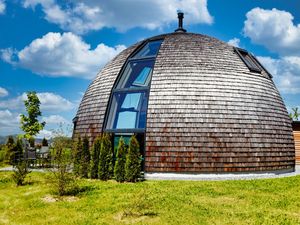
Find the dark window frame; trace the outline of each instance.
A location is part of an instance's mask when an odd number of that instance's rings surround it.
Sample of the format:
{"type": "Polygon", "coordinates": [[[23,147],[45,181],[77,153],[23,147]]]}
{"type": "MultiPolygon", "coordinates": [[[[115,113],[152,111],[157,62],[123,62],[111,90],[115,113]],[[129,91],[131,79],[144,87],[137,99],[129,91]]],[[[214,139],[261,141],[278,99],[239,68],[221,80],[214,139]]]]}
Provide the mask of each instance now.
{"type": "MultiPolygon", "coordinates": [[[[149,99],[150,89],[152,77],[152,73],[151,76],[150,81],[148,86],[143,87],[125,88],[117,88],[118,85],[123,76],[125,71],[128,64],[132,62],[136,62],[148,60],[154,60],[153,68],[154,68],[157,55],[159,51],[159,48],[156,55],[147,56],[143,57],[135,57],[147,44],[153,41],[159,41],[162,43],[164,39],[164,38],[159,37],[161,38],[151,39],[141,44],[136,50],[131,53],[122,67],[114,84],[112,90],[110,94],[109,102],[106,110],[104,122],[102,128],[102,132],[115,133],[125,132],[138,133],[145,133],[146,131],[146,124],[144,128],[117,129],[107,128],[107,126],[110,118],[109,113],[113,103],[113,98],[115,94],[120,93],[138,93],[145,92],[148,97],[148,101],[149,99]]],[[[148,102],[147,100],[147,106],[146,106],[148,109],[148,102]]],[[[147,114],[146,116],[146,121],[147,119],[147,114]]]]}
{"type": "Polygon", "coordinates": [[[262,71],[266,72],[269,77],[269,78],[273,78],[273,77],[269,71],[257,60],[257,58],[246,50],[241,48],[235,47],[233,47],[235,52],[236,52],[249,69],[252,72],[261,73],[262,71]],[[244,54],[248,56],[251,60],[252,63],[255,64],[258,69],[256,68],[254,68],[250,65],[249,64],[245,58],[242,54],[244,54]]]}
{"type": "MultiPolygon", "coordinates": [[[[264,70],[265,70],[264,68],[259,62],[252,54],[245,50],[240,48],[234,47],[235,52],[236,52],[245,64],[249,69],[252,72],[260,73],[264,70]],[[248,59],[246,59],[247,55],[251,61],[252,62],[248,62],[248,59]],[[251,64],[254,64],[255,66],[254,68],[251,64]]],[[[269,74],[268,71],[267,73],[269,74]]]]}

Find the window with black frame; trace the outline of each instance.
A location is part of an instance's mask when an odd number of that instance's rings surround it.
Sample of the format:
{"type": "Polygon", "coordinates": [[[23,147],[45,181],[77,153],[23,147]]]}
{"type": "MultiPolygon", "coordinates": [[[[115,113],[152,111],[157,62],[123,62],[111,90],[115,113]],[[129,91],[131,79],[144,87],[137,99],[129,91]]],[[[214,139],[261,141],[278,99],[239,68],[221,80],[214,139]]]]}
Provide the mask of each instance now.
{"type": "Polygon", "coordinates": [[[123,70],[119,76],[119,78],[112,92],[106,123],[105,130],[109,132],[117,132],[129,130],[133,132],[137,131],[142,132],[146,127],[146,117],[149,92],[149,87],[151,78],[156,56],[163,40],[155,40],[147,43],[136,53],[128,59],[123,70]]]}

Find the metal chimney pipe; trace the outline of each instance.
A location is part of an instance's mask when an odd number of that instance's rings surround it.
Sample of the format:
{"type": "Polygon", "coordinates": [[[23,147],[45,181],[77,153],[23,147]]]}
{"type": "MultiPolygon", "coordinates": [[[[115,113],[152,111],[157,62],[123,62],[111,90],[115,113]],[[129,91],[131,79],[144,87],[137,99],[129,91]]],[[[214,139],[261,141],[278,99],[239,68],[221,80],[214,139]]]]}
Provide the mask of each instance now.
{"type": "Polygon", "coordinates": [[[185,28],[184,30],[183,27],[183,23],[184,13],[182,12],[178,12],[178,28],[174,31],[177,32],[186,32],[185,28]]]}

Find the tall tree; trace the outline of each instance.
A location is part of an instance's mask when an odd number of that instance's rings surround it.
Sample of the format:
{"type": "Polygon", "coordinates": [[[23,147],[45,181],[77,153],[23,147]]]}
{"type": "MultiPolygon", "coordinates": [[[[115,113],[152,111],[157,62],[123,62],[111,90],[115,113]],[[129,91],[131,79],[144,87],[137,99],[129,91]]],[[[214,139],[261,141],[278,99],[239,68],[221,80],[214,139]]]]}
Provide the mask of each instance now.
{"type": "Polygon", "coordinates": [[[135,136],[132,136],[130,139],[129,147],[128,152],[126,157],[125,170],[125,177],[126,181],[131,182],[136,182],[140,176],[141,168],[141,157],[139,144],[135,136]]]}
{"type": "Polygon", "coordinates": [[[42,146],[48,146],[48,142],[46,138],[44,137],[42,140],[42,146]]]}
{"type": "Polygon", "coordinates": [[[92,149],[91,160],[91,178],[93,179],[97,179],[98,177],[98,173],[99,161],[101,145],[101,137],[97,137],[94,142],[92,149]]]}
{"type": "Polygon", "coordinates": [[[80,172],[81,164],[80,166],[81,160],[81,158],[83,146],[82,143],[80,135],[79,137],[75,138],[75,141],[73,143],[73,173],[77,176],[81,175],[80,174],[80,172]]]}
{"type": "Polygon", "coordinates": [[[89,142],[87,137],[86,136],[83,140],[83,145],[81,157],[81,166],[80,175],[84,178],[88,178],[89,167],[90,163],[90,155],[89,146],[89,142]]]}
{"type": "Polygon", "coordinates": [[[300,117],[300,112],[298,111],[298,107],[294,108],[292,108],[293,113],[292,111],[289,115],[292,120],[298,121],[300,117]]]}
{"type": "Polygon", "coordinates": [[[36,93],[37,92],[30,91],[32,92],[27,92],[27,98],[24,102],[26,108],[27,114],[28,115],[20,114],[21,120],[20,119],[21,125],[21,129],[25,132],[24,136],[28,141],[36,135],[44,128],[45,124],[45,122],[39,122],[38,117],[42,115],[42,114],[40,110],[40,101],[36,93]]]}
{"type": "Polygon", "coordinates": [[[111,137],[109,134],[105,133],[104,133],[102,138],[102,142],[100,151],[99,166],[99,178],[102,180],[107,180],[112,178],[113,172],[113,150],[111,141],[111,137]]]}
{"type": "Polygon", "coordinates": [[[125,172],[126,154],[126,146],[123,138],[122,136],[119,140],[116,157],[116,162],[114,168],[114,176],[116,180],[116,181],[120,182],[124,182],[125,180],[125,172]]]}

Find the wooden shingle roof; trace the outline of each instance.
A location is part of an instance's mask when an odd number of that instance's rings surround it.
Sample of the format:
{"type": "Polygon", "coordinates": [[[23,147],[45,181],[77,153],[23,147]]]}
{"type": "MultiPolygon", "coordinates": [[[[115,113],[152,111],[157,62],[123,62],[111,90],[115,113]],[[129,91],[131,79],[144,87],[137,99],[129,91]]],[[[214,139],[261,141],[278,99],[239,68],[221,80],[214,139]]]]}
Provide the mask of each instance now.
{"type": "MultiPolygon", "coordinates": [[[[291,123],[284,104],[280,95],[268,73],[264,70],[260,73],[251,72],[231,46],[214,38],[199,34],[185,33],[174,33],[161,36],[164,40],[157,56],[152,76],[148,106],[146,131],[145,170],[149,172],[173,172],[252,171],[293,169],[295,162],[295,151],[291,123]]],[[[74,132],[83,136],[86,135],[93,138],[102,132],[104,117],[113,85],[124,63],[131,53],[138,47],[139,43],[122,52],[103,69],[89,87],[80,105],[77,115],[78,121],[74,132]]]]}

